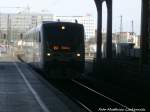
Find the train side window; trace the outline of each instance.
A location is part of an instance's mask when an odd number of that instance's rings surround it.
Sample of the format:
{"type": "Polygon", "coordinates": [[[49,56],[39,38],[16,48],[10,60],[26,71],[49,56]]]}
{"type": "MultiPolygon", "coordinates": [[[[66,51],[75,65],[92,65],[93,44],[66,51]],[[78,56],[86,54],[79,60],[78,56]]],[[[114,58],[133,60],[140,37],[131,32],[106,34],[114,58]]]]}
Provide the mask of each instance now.
{"type": "Polygon", "coordinates": [[[39,42],[41,42],[41,35],[39,31],[39,42]]]}

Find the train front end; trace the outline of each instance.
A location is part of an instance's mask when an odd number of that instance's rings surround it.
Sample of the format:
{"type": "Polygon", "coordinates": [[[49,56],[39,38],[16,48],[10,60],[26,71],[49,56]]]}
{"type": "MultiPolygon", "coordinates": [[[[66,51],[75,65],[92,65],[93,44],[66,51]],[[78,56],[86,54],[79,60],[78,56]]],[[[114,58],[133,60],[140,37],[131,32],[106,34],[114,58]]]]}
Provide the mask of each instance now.
{"type": "Polygon", "coordinates": [[[57,72],[61,72],[58,74],[64,74],[67,76],[66,74],[69,73],[69,78],[70,77],[77,77],[72,73],[75,73],[80,74],[84,72],[85,57],[84,42],[84,30],[83,25],[75,23],[57,22],[55,23],[47,24],[43,25],[44,33],[44,37],[45,41],[44,46],[44,62],[45,62],[44,66],[46,71],[50,72],[52,71],[56,73],[57,72]]]}

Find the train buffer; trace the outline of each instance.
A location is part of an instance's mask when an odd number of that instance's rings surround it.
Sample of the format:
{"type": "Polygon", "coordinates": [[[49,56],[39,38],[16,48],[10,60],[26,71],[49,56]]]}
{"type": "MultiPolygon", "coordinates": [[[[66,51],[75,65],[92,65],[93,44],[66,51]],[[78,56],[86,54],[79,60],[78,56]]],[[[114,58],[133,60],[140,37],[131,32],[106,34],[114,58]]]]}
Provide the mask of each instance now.
{"type": "Polygon", "coordinates": [[[20,62],[15,62],[17,61],[11,62],[7,62],[1,61],[0,64],[0,112],[80,112],[84,111],[76,104],[67,97],[64,95],[50,84],[46,82],[46,81],[27,65],[20,62]]]}

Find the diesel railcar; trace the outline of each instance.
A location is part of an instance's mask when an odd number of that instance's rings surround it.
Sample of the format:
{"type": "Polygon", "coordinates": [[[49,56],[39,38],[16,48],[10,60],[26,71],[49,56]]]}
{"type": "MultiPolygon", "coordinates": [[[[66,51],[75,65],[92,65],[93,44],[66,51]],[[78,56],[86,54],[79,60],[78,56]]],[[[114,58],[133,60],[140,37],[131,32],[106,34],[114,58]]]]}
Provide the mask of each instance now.
{"type": "Polygon", "coordinates": [[[58,75],[56,77],[69,77],[73,78],[79,76],[76,74],[80,74],[84,72],[85,57],[84,38],[84,29],[83,25],[78,23],[64,22],[52,22],[46,21],[44,22],[43,22],[35,28],[34,28],[27,32],[23,38],[23,45],[24,55],[21,56],[21,59],[30,64],[34,67],[38,69],[39,69],[45,73],[50,77],[55,77],[56,74],[58,75]]]}

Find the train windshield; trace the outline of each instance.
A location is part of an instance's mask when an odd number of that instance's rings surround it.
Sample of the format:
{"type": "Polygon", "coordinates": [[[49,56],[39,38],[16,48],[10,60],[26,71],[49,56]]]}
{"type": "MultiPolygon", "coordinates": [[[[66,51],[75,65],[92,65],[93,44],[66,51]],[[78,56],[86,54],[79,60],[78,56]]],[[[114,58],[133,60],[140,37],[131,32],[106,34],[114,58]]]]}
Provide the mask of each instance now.
{"type": "Polygon", "coordinates": [[[67,50],[71,51],[75,51],[81,47],[84,41],[84,31],[82,25],[74,24],[52,24],[48,25],[45,25],[44,30],[45,33],[44,38],[45,36],[47,46],[51,49],[57,51],[69,51],[67,50]]]}

